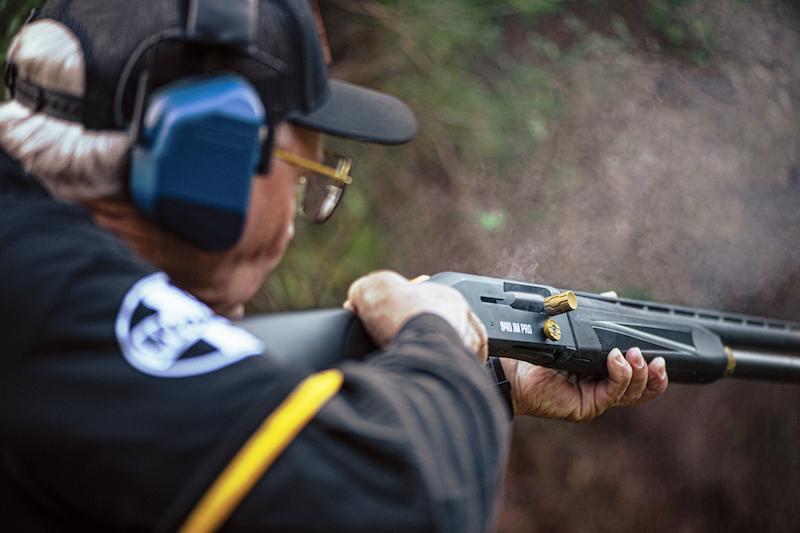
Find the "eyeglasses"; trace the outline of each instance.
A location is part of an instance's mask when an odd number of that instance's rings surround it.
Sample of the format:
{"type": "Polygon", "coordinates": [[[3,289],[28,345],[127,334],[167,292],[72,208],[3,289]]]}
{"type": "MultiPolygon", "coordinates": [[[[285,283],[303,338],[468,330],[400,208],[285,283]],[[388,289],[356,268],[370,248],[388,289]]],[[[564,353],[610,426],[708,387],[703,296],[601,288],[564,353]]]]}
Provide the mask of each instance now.
{"type": "Polygon", "coordinates": [[[298,205],[301,213],[317,224],[321,224],[329,219],[340,202],[346,187],[353,181],[349,173],[352,165],[352,159],[337,154],[326,152],[324,161],[320,163],[280,149],[275,149],[272,154],[279,159],[303,169],[309,171],[300,178],[300,186],[298,192],[298,205]]]}

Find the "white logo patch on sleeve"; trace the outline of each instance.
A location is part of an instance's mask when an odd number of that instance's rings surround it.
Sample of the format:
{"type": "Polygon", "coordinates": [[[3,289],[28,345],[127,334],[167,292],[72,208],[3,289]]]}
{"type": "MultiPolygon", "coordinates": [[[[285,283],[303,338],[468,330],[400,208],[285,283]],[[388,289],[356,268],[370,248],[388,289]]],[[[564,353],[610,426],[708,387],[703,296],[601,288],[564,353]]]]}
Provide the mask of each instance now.
{"type": "Polygon", "coordinates": [[[264,347],[259,339],[222,317],[215,314],[209,307],[184,291],[171,284],[165,273],[158,272],[141,279],[126,294],[117,317],[115,327],[116,336],[125,359],[135,368],[144,373],[159,377],[182,377],[198,375],[211,372],[251,356],[262,355],[264,347]]]}

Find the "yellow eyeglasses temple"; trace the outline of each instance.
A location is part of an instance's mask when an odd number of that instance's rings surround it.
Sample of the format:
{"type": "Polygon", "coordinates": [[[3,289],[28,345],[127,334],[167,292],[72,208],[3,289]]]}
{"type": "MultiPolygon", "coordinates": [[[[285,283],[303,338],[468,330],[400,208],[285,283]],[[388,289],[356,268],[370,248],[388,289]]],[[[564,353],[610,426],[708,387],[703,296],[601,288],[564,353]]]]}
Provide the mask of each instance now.
{"type": "Polygon", "coordinates": [[[274,156],[284,161],[294,165],[326,176],[344,185],[349,185],[352,181],[352,177],[348,174],[353,162],[348,158],[340,158],[339,162],[336,169],[277,148],[273,152],[274,156]]]}

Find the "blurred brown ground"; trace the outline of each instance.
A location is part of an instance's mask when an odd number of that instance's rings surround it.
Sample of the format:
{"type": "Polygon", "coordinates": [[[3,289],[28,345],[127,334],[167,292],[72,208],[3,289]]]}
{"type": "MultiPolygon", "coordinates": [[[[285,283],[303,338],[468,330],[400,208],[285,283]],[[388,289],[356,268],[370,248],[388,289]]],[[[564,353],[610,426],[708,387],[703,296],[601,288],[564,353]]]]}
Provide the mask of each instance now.
{"type": "MultiPolygon", "coordinates": [[[[400,169],[394,183],[404,193],[373,209],[389,245],[385,264],[409,274],[455,270],[538,281],[583,290],[616,290],[654,300],[800,320],[800,12],[784,1],[697,1],[689,8],[709,23],[715,39],[713,60],[701,67],[673,56],[649,52],[648,35],[633,27],[634,49],[604,37],[600,20],[588,51],[572,65],[552,68],[567,113],[549,125],[549,140],[500,177],[452,161],[445,175],[405,176],[400,169]],[[478,209],[502,212],[503,228],[498,232],[483,232],[471,214],[478,209]]],[[[533,419],[517,420],[504,497],[497,521],[498,531],[800,531],[800,386],[730,381],[707,386],[672,386],[664,397],[642,408],[614,410],[594,422],[579,425],[533,419]]],[[[367,61],[356,53],[338,72],[363,74],[367,61]]],[[[515,23],[506,27],[512,49],[515,37],[534,30],[515,23]]],[[[635,23],[637,2],[618,2],[635,23]]],[[[558,26],[537,28],[559,40],[558,26]]]]}

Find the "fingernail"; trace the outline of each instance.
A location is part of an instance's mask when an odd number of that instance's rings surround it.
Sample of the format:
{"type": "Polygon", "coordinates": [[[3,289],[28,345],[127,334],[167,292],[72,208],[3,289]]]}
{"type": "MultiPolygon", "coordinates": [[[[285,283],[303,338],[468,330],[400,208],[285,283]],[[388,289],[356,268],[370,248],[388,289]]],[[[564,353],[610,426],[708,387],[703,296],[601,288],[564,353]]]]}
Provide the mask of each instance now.
{"type": "Polygon", "coordinates": [[[641,369],[645,366],[645,362],[643,357],[639,348],[635,347],[630,349],[630,356],[633,364],[637,369],[641,369]]]}
{"type": "Polygon", "coordinates": [[[625,359],[620,350],[616,349],[614,349],[613,354],[614,360],[619,366],[624,367],[626,366],[626,363],[625,359]]]}
{"type": "Polygon", "coordinates": [[[659,357],[656,361],[657,371],[658,375],[661,380],[665,380],[667,375],[666,372],[666,366],[665,361],[664,359],[659,357]]]}

